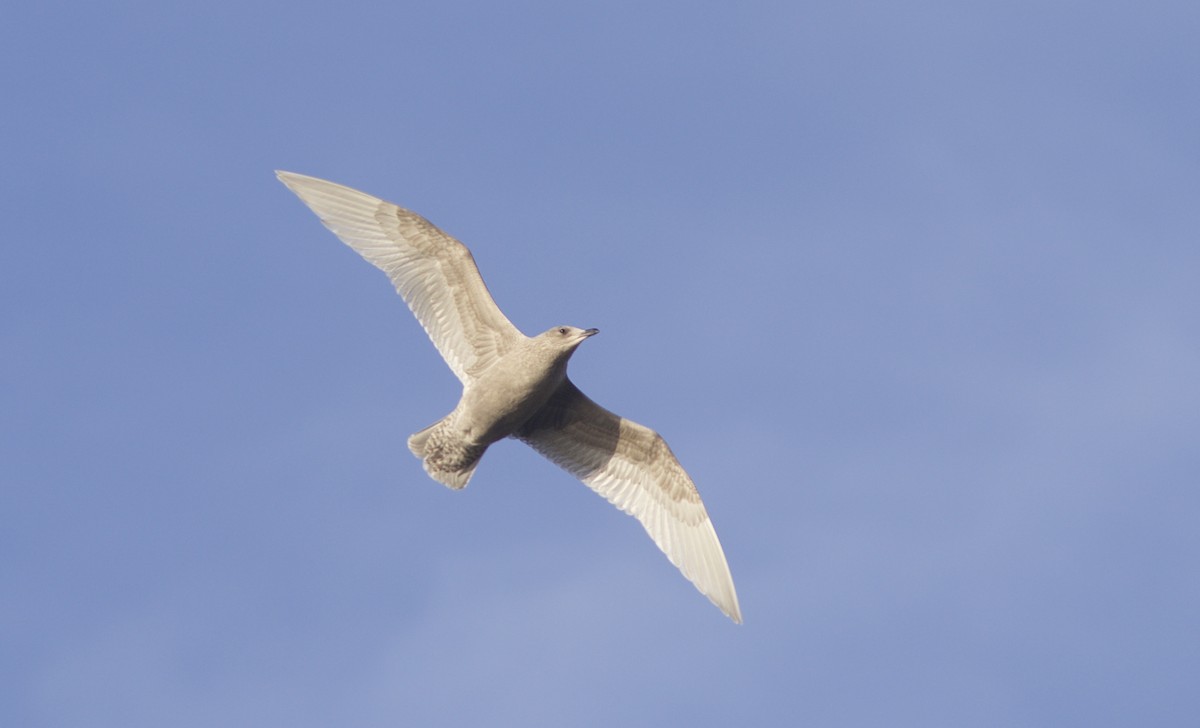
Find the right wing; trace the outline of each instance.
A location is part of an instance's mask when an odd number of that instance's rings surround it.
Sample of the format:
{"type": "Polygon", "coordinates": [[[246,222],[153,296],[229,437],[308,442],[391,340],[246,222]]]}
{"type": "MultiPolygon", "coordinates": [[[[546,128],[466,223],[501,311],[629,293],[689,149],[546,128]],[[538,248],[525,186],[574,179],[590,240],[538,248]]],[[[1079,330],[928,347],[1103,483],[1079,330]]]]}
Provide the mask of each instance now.
{"type": "Polygon", "coordinates": [[[321,218],[322,222],[346,244],[387,274],[454,373],[464,386],[525,336],[500,311],[486,287],[468,248],[415,213],[353,189],[313,177],[278,170],[277,177],[321,218]]]}

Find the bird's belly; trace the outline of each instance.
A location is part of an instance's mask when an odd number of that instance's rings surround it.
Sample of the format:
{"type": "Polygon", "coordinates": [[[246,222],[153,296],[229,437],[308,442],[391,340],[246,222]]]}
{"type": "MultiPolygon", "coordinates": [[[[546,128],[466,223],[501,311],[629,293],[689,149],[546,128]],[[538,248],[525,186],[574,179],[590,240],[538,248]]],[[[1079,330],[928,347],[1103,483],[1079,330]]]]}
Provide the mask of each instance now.
{"type": "Polygon", "coordinates": [[[543,406],[564,377],[561,373],[542,376],[515,377],[510,375],[491,381],[490,377],[483,377],[465,391],[458,407],[459,413],[458,423],[467,440],[480,444],[490,444],[510,435],[543,406]]]}

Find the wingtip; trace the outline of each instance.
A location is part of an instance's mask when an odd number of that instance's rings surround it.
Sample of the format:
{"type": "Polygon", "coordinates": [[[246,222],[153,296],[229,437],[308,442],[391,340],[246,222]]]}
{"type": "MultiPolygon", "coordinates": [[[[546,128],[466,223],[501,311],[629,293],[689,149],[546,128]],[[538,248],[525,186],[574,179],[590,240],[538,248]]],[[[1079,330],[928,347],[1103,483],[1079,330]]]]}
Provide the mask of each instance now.
{"type": "Polygon", "coordinates": [[[278,180],[290,188],[292,188],[294,183],[305,177],[303,175],[283,170],[275,170],[274,173],[278,180]]]}
{"type": "Polygon", "coordinates": [[[723,604],[710,596],[710,601],[732,621],[736,624],[742,625],[743,621],[739,603],[738,604],[736,596],[734,594],[732,604],[723,604]]]}
{"type": "Polygon", "coordinates": [[[318,178],[307,175],[281,170],[275,170],[275,174],[278,180],[294,193],[311,206],[309,202],[309,195],[312,190],[342,187],[340,185],[318,178]]]}

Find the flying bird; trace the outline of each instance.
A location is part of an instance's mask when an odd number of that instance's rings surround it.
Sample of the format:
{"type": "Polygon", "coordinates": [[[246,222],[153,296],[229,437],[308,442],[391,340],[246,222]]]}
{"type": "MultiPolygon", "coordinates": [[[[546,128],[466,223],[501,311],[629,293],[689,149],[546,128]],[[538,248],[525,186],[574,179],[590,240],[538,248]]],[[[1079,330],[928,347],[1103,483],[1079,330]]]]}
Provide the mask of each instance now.
{"type": "Polygon", "coordinates": [[[530,338],[515,327],[494,302],[467,247],[417,214],[359,191],[311,176],[279,171],[276,176],[309,207],[336,236],[387,275],[464,388],[459,403],[447,416],[410,436],[407,445],[433,479],[455,490],[466,487],[488,446],[504,438],[518,438],[583,482],[619,509],[635,517],[673,565],[734,622],[742,621],[733,581],[721,545],[695,486],[659,433],[608,411],[584,395],[567,376],[567,362],[581,343],[599,331],[561,324],[530,338]]]}

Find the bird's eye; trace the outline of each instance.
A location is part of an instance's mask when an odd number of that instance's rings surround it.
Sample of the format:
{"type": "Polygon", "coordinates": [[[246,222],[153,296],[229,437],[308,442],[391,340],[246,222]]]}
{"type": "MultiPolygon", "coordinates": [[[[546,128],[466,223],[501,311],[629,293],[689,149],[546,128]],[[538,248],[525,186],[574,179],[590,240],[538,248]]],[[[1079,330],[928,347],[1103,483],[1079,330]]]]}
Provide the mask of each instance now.
{"type": "Polygon", "coordinates": [[[558,329],[558,331],[561,335],[565,335],[568,333],[568,329],[566,327],[562,327],[558,329]]]}

